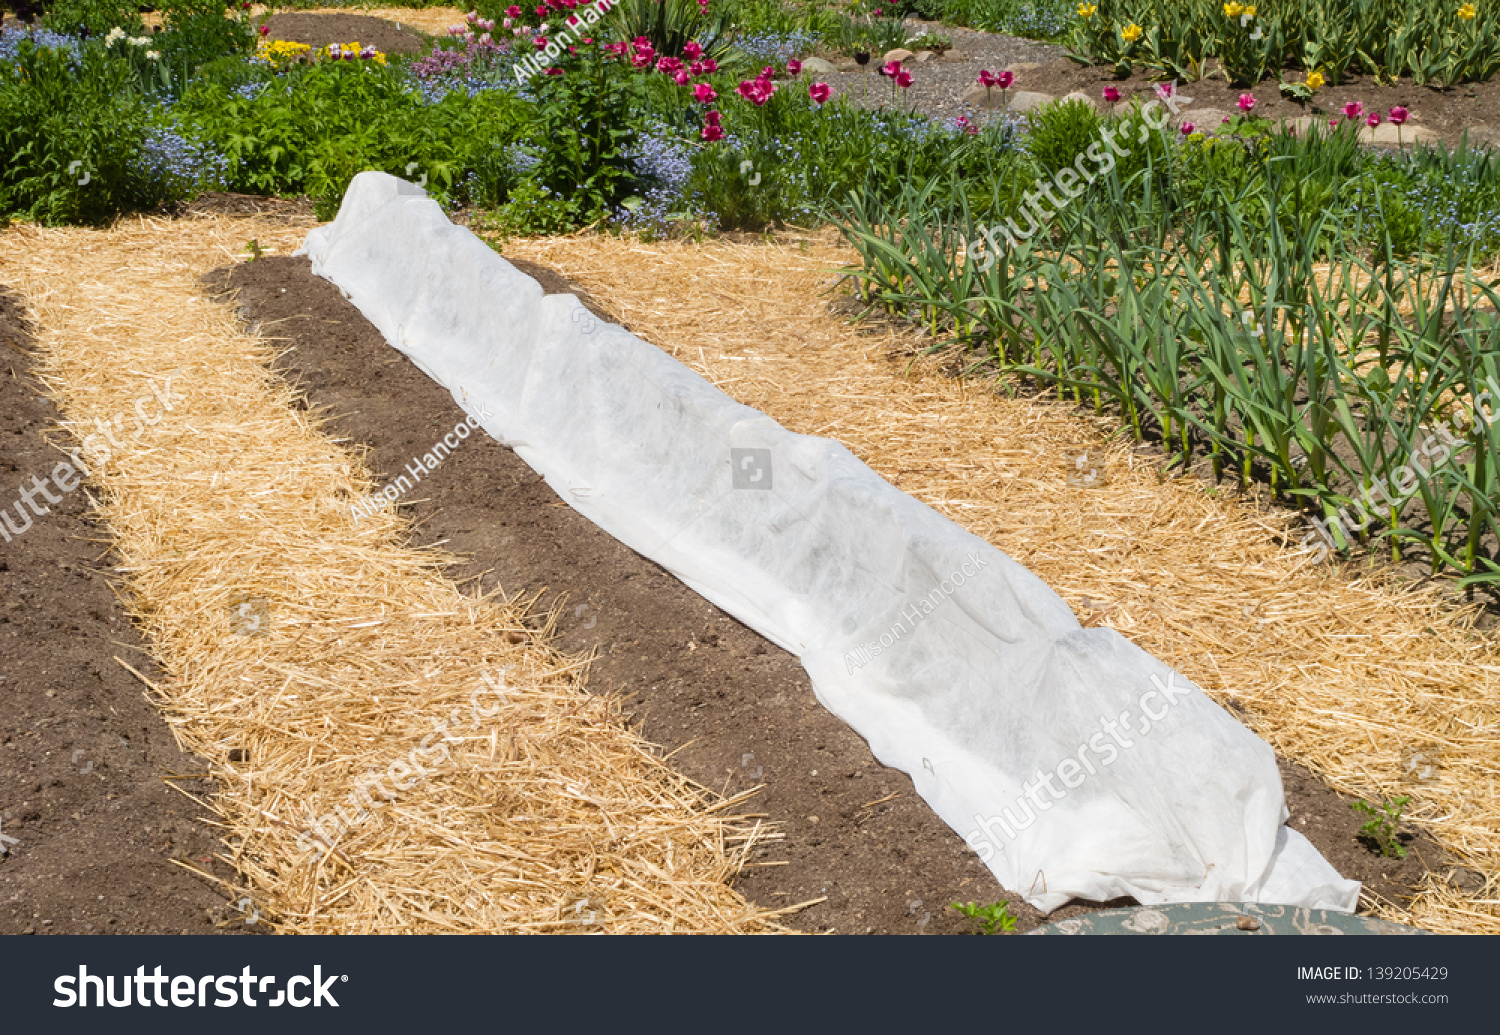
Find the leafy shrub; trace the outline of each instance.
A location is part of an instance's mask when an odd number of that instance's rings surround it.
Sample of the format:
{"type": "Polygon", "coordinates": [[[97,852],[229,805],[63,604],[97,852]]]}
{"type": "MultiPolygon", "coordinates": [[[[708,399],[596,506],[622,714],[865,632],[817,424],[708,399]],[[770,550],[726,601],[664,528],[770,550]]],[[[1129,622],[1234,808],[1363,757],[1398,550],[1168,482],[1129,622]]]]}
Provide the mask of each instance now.
{"type": "Polygon", "coordinates": [[[146,190],[132,162],[148,130],[148,112],[129,87],[128,70],[95,47],[79,49],[39,47],[27,39],[18,45],[14,64],[0,63],[0,152],[8,156],[0,168],[0,213],[18,215],[48,224],[104,222],[122,210],[140,203],[146,190]]]}
{"type": "Polygon", "coordinates": [[[499,202],[498,196],[468,196],[507,182],[503,174],[480,166],[499,161],[500,147],[518,135],[524,117],[518,100],[497,90],[471,97],[454,92],[431,105],[409,87],[401,72],[364,62],[334,62],[294,67],[269,79],[263,87],[225,92],[223,88],[224,65],[196,80],[178,107],[182,119],[223,150],[229,161],[228,178],[234,190],[269,194],[308,194],[322,215],[335,211],[351,178],[369,168],[415,179],[425,176],[427,191],[449,205],[470,201],[499,202]]]}
{"type": "Polygon", "coordinates": [[[1069,101],[1057,101],[1043,105],[1032,114],[1028,149],[1033,158],[1045,173],[1050,174],[1062,167],[1073,164],[1078,155],[1085,153],[1088,147],[1100,139],[1101,118],[1091,104],[1077,99],[1069,101]]]}

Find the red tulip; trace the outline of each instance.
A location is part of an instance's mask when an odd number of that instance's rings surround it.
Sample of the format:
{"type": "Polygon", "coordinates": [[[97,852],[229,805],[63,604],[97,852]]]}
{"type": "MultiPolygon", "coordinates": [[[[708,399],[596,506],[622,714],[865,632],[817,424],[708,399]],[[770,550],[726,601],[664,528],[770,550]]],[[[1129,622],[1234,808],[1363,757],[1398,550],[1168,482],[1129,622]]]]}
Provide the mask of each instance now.
{"type": "Polygon", "coordinates": [[[996,75],[996,85],[1003,90],[1008,89],[1014,80],[1014,73],[1008,70],[1004,70],[996,75]]]}
{"type": "Polygon", "coordinates": [[[1363,108],[1361,103],[1356,101],[1351,101],[1344,106],[1343,111],[1346,117],[1351,120],[1358,119],[1363,113],[1363,108]]]}
{"type": "Polygon", "coordinates": [[[1117,88],[1113,86],[1106,86],[1103,90],[1102,95],[1104,100],[1112,105],[1116,103],[1121,99],[1121,95],[1117,88]]]}
{"type": "Polygon", "coordinates": [[[1389,121],[1393,124],[1399,126],[1403,124],[1409,118],[1409,110],[1400,105],[1391,107],[1388,114],[1389,121]]]}
{"type": "Polygon", "coordinates": [[[786,62],[786,72],[789,77],[795,77],[799,75],[801,70],[801,62],[797,60],[793,59],[786,62]]]}
{"type": "Polygon", "coordinates": [[[700,83],[695,86],[693,91],[695,100],[700,103],[706,104],[710,103],[716,99],[718,95],[714,88],[710,85],[705,83],[700,83]]]}
{"type": "Polygon", "coordinates": [[[822,82],[810,84],[809,91],[809,96],[816,103],[821,105],[827,102],[831,95],[831,88],[827,83],[822,82]]]}
{"type": "Polygon", "coordinates": [[[707,124],[702,128],[701,135],[702,139],[706,141],[715,141],[723,139],[724,133],[721,127],[716,124],[707,124]]]}

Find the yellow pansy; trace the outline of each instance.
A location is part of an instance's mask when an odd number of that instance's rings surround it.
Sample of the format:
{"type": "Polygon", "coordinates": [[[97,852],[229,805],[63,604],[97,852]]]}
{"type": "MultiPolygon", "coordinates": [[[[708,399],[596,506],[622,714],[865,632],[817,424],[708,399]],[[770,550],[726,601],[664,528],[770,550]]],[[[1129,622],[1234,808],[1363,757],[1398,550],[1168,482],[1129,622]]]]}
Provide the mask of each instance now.
{"type": "Polygon", "coordinates": [[[1306,84],[1311,90],[1316,90],[1322,87],[1325,81],[1321,73],[1315,70],[1307,75],[1306,84]]]}
{"type": "Polygon", "coordinates": [[[1133,42],[1142,35],[1143,29],[1135,23],[1131,23],[1121,30],[1121,35],[1124,40],[1128,42],[1133,42]]]}
{"type": "Polygon", "coordinates": [[[1097,10],[1097,5],[1085,4],[1080,4],[1077,8],[1077,12],[1082,18],[1087,19],[1093,16],[1097,10]]]}
{"type": "Polygon", "coordinates": [[[1243,12],[1244,8],[1240,3],[1234,2],[1223,4],[1223,11],[1226,17],[1231,18],[1237,17],[1243,12]]]}
{"type": "Polygon", "coordinates": [[[1457,13],[1460,18],[1466,20],[1472,20],[1476,15],[1476,9],[1473,3],[1464,3],[1459,8],[1457,13]]]}

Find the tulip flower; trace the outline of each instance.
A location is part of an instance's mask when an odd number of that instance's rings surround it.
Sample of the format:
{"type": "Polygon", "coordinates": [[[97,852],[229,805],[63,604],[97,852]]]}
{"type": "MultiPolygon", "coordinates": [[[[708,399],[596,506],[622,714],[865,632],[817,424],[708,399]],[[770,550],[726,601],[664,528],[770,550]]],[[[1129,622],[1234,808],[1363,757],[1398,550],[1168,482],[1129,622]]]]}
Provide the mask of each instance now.
{"type": "Polygon", "coordinates": [[[981,70],[978,77],[978,84],[988,88],[998,85],[998,77],[992,72],[988,70],[981,70]]]}
{"type": "Polygon", "coordinates": [[[794,59],[789,59],[786,64],[786,72],[789,77],[795,77],[799,75],[801,70],[801,62],[794,59]]]}
{"type": "Polygon", "coordinates": [[[1121,95],[1118,89],[1113,86],[1107,86],[1103,88],[1102,97],[1106,102],[1112,105],[1116,104],[1121,99],[1121,95]]]}
{"type": "Polygon", "coordinates": [[[506,9],[505,14],[508,17],[513,19],[518,17],[521,15],[521,11],[520,7],[516,5],[512,5],[506,9]]]}
{"type": "Polygon", "coordinates": [[[1363,113],[1363,107],[1361,103],[1356,101],[1351,101],[1344,106],[1343,112],[1347,119],[1352,120],[1358,119],[1363,113]]]}
{"type": "Polygon", "coordinates": [[[913,77],[909,72],[903,69],[896,74],[894,81],[898,87],[904,89],[909,87],[913,81],[913,77]]]}
{"type": "Polygon", "coordinates": [[[1365,121],[1368,126],[1372,129],[1380,125],[1383,120],[1382,116],[1377,112],[1371,112],[1365,121]]]}
{"type": "Polygon", "coordinates": [[[831,87],[825,82],[818,82],[810,85],[809,90],[809,96],[813,102],[819,105],[826,103],[829,99],[831,95],[831,87]]]}
{"type": "Polygon", "coordinates": [[[878,70],[879,74],[886,77],[895,77],[901,69],[901,61],[891,61],[881,66],[878,70]]]}
{"type": "Polygon", "coordinates": [[[1003,70],[996,75],[996,84],[1000,89],[1004,90],[1008,89],[1014,80],[1014,73],[1008,70],[1003,70]]]}
{"type": "Polygon", "coordinates": [[[701,57],[703,52],[702,46],[695,41],[690,40],[684,44],[682,49],[684,56],[691,61],[695,61],[701,57]]]}
{"type": "Polygon", "coordinates": [[[1402,125],[1408,119],[1409,113],[1408,109],[1400,105],[1392,107],[1389,111],[1388,116],[1390,123],[1398,126],[1402,125]]]}
{"type": "Polygon", "coordinates": [[[718,95],[715,89],[710,85],[706,83],[700,83],[695,86],[693,92],[694,100],[700,103],[707,104],[712,102],[716,99],[718,95]]]}
{"type": "Polygon", "coordinates": [[[1242,112],[1248,113],[1255,107],[1256,101],[1252,94],[1246,93],[1242,93],[1238,100],[1238,106],[1242,112]]]}
{"type": "Polygon", "coordinates": [[[1190,121],[1185,121],[1179,124],[1178,130],[1181,135],[1186,136],[1191,135],[1195,130],[1195,124],[1190,121]]]}

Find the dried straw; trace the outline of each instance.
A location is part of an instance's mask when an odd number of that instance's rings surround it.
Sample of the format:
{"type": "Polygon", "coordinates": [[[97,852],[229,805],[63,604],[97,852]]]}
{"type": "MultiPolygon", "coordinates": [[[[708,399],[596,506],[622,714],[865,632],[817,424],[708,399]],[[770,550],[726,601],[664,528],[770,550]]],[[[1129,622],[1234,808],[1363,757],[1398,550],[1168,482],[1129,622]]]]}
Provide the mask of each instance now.
{"type": "Polygon", "coordinates": [[[444,573],[447,555],[404,547],[407,525],[387,510],[355,522],[350,502],[375,488],[357,455],[328,437],[286,384],[268,371],[272,346],[238,329],[229,308],[203,297],[196,276],[237,257],[247,239],[287,253],[307,230],[254,218],[177,221],[137,220],[104,232],[17,227],[0,234],[0,280],[21,290],[39,327],[40,374],[67,417],[67,447],[116,414],[158,414],[152,384],[176,397],[173,409],[132,442],[128,416],[115,433],[124,446],[93,472],[131,609],[169,678],[149,688],[182,745],[209,761],[223,791],[207,804],[222,818],[226,853],[261,912],[279,931],[305,933],[525,932],[754,932],[774,927],[729,886],[751,845],[773,834],[728,815],[742,799],[719,800],[674,772],[624,726],[618,701],[584,693],[584,659],[564,658],[545,646],[551,622],[527,626],[528,601],[468,597],[444,573]],[[314,822],[342,805],[351,825],[322,824],[333,850],[318,850],[314,822]],[[357,803],[361,776],[389,773],[368,807],[357,803]]]}
{"type": "Polygon", "coordinates": [[[1196,479],[1170,477],[1107,434],[1116,427],[1048,399],[1003,397],[988,384],[944,377],[933,362],[892,358],[921,344],[898,334],[862,335],[829,311],[830,271],[855,260],[834,236],[822,233],[747,244],[722,242],[645,244],[603,236],[508,241],[504,252],[560,269],[615,312],[634,332],[670,351],[740,401],[763,410],[794,431],[836,437],[889,481],[1015,557],[1066,598],[1086,624],[1111,625],[1233,707],[1283,755],[1307,765],[1340,791],[1376,800],[1411,794],[1408,815],[1487,881],[1487,888],[1466,896],[1449,883],[1443,861],[1407,911],[1389,903],[1372,903],[1380,915],[1444,932],[1500,933],[1500,823],[1495,780],[1500,771],[1500,650],[1473,629],[1473,613],[1442,606],[1435,588],[1406,588],[1386,576],[1314,565],[1288,541],[1291,515],[1274,516],[1196,479]]]}

